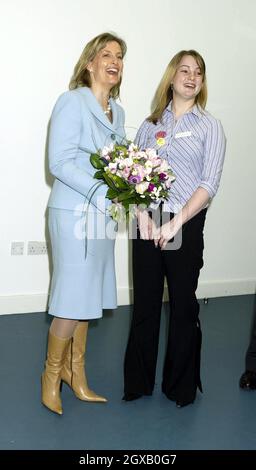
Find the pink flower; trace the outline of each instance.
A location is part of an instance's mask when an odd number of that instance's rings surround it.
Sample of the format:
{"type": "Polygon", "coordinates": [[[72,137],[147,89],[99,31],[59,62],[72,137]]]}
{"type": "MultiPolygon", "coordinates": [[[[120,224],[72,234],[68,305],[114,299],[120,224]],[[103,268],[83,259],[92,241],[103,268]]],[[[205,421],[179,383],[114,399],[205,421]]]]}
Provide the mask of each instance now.
{"type": "Polygon", "coordinates": [[[158,131],[155,135],[156,139],[163,138],[165,138],[167,134],[166,133],[165,131],[158,131]]]}
{"type": "Polygon", "coordinates": [[[126,167],[120,172],[122,176],[126,179],[128,179],[128,178],[130,174],[130,169],[127,167],[126,167]]]}

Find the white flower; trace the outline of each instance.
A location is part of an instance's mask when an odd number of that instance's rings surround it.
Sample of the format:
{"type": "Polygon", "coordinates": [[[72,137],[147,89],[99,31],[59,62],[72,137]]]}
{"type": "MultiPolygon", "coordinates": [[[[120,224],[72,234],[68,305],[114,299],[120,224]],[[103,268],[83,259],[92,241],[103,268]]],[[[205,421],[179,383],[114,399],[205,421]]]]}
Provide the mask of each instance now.
{"type": "Polygon", "coordinates": [[[137,144],[131,143],[128,148],[129,152],[137,152],[138,150],[138,146],[136,145],[137,144]]]}
{"type": "Polygon", "coordinates": [[[121,203],[112,203],[108,208],[108,213],[115,221],[120,222],[124,220],[125,220],[125,210],[121,203]]]}
{"type": "Polygon", "coordinates": [[[108,146],[104,146],[101,151],[101,155],[104,157],[110,155],[108,154],[112,152],[114,148],[114,144],[112,143],[108,146]]]}
{"type": "Polygon", "coordinates": [[[151,148],[147,148],[146,150],[146,154],[148,158],[157,158],[157,154],[155,149],[151,148]]]}
{"type": "Polygon", "coordinates": [[[148,188],[149,184],[148,182],[141,182],[135,185],[135,189],[137,193],[142,195],[148,188]]]}
{"type": "Polygon", "coordinates": [[[112,174],[116,173],[117,167],[117,163],[113,162],[110,162],[106,168],[105,170],[107,171],[107,170],[112,173],[114,173],[112,174]]]}
{"type": "Polygon", "coordinates": [[[161,162],[160,169],[159,167],[159,172],[164,172],[169,170],[170,168],[168,163],[164,158],[161,162]]]}
{"type": "Polygon", "coordinates": [[[157,189],[157,187],[154,187],[153,191],[151,192],[153,193],[151,193],[155,200],[158,200],[160,196],[161,190],[162,189],[160,185],[157,189]]]}
{"type": "Polygon", "coordinates": [[[117,162],[120,169],[123,169],[127,167],[131,167],[133,165],[133,161],[132,158],[128,157],[126,158],[121,159],[119,158],[120,159],[115,159],[116,163],[117,162]]]}
{"type": "Polygon", "coordinates": [[[148,159],[145,163],[145,173],[148,175],[153,172],[152,171],[153,166],[151,161],[149,160],[148,159]]]}

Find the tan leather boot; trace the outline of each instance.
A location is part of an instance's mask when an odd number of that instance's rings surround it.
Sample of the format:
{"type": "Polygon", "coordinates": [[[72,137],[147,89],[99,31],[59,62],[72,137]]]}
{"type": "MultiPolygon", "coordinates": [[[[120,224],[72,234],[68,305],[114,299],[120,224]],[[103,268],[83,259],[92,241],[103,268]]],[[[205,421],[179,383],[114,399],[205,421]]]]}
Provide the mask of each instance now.
{"type": "Polygon", "coordinates": [[[71,387],[77,398],[84,401],[93,402],[106,402],[107,399],[96,394],[96,393],[89,389],[85,372],[85,355],[86,343],[88,328],[88,322],[84,321],[80,321],[76,327],[73,335],[73,339],[69,347],[61,374],[61,379],[71,387]]]}
{"type": "Polygon", "coordinates": [[[60,395],[61,373],[67,353],[71,338],[63,338],[55,336],[49,331],[48,344],[47,359],[45,363],[45,369],[42,375],[42,403],[52,411],[59,414],[63,414],[60,395]]]}

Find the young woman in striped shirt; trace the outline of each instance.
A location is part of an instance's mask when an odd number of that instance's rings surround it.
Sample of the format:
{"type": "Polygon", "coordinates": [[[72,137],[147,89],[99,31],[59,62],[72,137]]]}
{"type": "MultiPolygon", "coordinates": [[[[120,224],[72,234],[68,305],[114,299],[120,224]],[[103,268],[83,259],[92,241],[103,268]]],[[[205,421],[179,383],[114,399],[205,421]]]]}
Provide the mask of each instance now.
{"type": "Polygon", "coordinates": [[[179,52],[174,56],[167,67],[155,95],[152,114],[143,122],[138,132],[136,140],[140,148],[155,147],[159,155],[170,163],[176,178],[169,191],[169,199],[160,208],[152,207],[150,212],[146,210],[138,210],[138,237],[133,242],[134,309],[124,366],[124,400],[128,401],[152,394],[154,388],[158,348],[161,310],[165,275],[168,283],[170,313],[168,337],[163,371],[162,390],[168,399],[175,401],[177,406],[181,407],[194,402],[198,388],[202,391],[200,376],[201,331],[199,319],[199,305],[195,296],[200,270],[203,265],[203,232],[207,208],[211,199],[215,196],[219,185],[225,152],[225,137],[221,123],[205,110],[207,96],[206,73],[204,60],[199,53],[193,50],[179,52]],[[155,220],[160,213],[160,224],[155,220]]]}

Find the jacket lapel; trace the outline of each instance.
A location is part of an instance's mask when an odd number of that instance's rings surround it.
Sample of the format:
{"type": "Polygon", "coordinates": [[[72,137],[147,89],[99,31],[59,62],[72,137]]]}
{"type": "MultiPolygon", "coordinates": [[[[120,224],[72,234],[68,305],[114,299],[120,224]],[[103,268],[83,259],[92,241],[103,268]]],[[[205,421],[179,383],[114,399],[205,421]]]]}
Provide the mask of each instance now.
{"type": "Polygon", "coordinates": [[[117,107],[114,99],[110,98],[110,102],[112,110],[113,122],[112,124],[104,113],[101,107],[96,98],[89,87],[80,87],[75,90],[84,96],[83,97],[87,100],[86,101],[87,105],[91,112],[95,117],[98,120],[107,128],[112,131],[113,131],[117,122],[117,107]]]}

